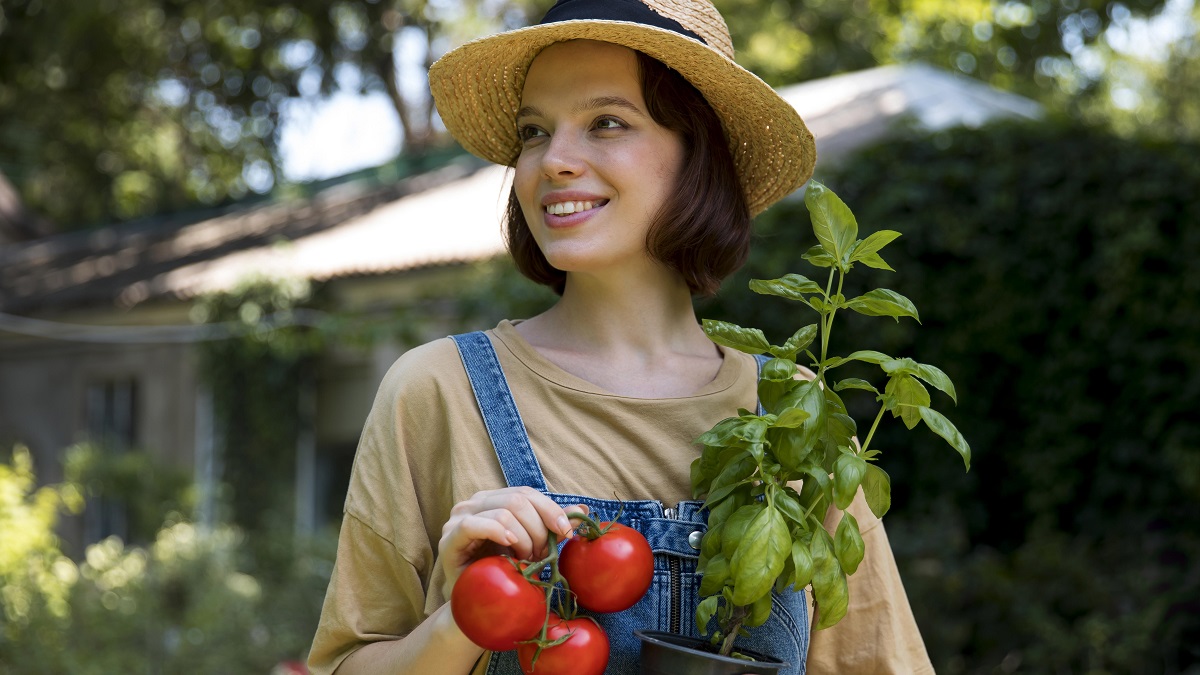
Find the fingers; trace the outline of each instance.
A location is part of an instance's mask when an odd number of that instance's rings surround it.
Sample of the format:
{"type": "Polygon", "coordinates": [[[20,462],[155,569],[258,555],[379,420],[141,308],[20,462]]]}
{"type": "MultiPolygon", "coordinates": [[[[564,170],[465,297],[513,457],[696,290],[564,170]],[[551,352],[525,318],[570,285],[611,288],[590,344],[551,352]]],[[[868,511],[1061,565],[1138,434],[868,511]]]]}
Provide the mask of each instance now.
{"type": "Polygon", "coordinates": [[[452,554],[450,558],[459,564],[465,564],[464,554],[468,555],[479,547],[474,543],[483,540],[511,548],[516,557],[524,559],[537,559],[545,556],[548,550],[548,533],[555,532],[561,539],[571,536],[575,526],[568,517],[568,512],[589,513],[587,505],[575,505],[565,509],[540,492],[526,486],[480,492],[454,506],[449,521],[445,524],[439,550],[441,555],[452,554]]]}

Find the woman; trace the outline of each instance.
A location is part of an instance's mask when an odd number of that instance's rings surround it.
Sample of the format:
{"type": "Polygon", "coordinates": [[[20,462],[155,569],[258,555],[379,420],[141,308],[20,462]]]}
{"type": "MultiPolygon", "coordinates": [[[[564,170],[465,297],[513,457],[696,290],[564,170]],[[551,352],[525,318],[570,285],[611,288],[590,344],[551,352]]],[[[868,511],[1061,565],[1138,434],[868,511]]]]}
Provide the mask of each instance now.
{"type": "MultiPolygon", "coordinates": [[[[710,3],[621,0],[562,0],[539,25],[467,44],[434,64],[429,77],[441,117],[464,148],[514,169],[507,221],[510,250],[522,272],[561,294],[556,305],[538,316],[415,348],[399,359],[385,378],[359,444],[335,568],[309,662],[315,673],[518,673],[513,653],[487,654],[462,636],[445,602],[465,565],[484,554],[507,549],[520,558],[543,557],[550,532],[569,537],[568,511],[580,510],[611,520],[624,500],[622,521],[644,532],[657,553],[654,583],[644,600],[626,612],[602,616],[612,644],[609,673],[636,673],[636,628],[697,632],[694,532],[704,529],[698,502],[688,501],[692,440],[740,407],[755,407],[758,361],[715,345],[703,334],[692,309],[693,294],[709,294],[746,259],[752,216],[805,183],[816,160],[812,138],[793,109],[757,78],[734,64],[726,25],[710,3]]],[[[793,672],[931,672],[882,528],[866,508],[855,504],[869,555],[852,578],[850,614],[837,627],[810,636],[811,604],[805,592],[780,595],[770,621],[744,643],[793,663],[793,672]]]]}

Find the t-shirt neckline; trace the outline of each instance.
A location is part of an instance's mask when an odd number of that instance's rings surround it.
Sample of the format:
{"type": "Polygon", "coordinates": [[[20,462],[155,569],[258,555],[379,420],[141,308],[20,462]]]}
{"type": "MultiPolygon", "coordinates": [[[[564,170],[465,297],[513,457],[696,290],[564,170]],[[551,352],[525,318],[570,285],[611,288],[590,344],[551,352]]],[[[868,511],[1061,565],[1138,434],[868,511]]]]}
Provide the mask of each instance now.
{"type": "Polygon", "coordinates": [[[686,400],[718,394],[727,390],[737,382],[742,373],[744,366],[740,359],[741,353],[718,345],[722,358],[722,363],[715,377],[705,385],[691,394],[675,397],[649,398],[624,395],[609,391],[564,370],[543,355],[520,335],[515,326],[519,321],[502,320],[491,332],[521,364],[539,377],[561,387],[599,396],[652,402],[686,400]]]}

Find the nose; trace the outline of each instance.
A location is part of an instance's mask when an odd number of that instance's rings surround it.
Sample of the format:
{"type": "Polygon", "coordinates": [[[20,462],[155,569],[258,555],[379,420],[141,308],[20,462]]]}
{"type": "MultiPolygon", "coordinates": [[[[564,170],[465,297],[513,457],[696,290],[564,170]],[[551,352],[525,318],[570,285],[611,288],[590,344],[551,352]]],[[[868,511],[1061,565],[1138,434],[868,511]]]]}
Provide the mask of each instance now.
{"type": "Polygon", "coordinates": [[[583,156],[583,142],[578,136],[567,130],[561,130],[551,136],[545,152],[542,157],[542,169],[547,178],[557,178],[578,176],[582,174],[586,165],[583,156]]]}

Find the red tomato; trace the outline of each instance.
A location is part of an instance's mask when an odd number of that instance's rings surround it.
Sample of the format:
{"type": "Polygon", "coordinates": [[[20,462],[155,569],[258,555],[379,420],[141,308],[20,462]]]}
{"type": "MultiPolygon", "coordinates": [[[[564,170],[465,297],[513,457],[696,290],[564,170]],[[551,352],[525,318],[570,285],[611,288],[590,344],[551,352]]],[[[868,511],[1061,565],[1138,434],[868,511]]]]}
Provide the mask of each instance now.
{"type": "Polygon", "coordinates": [[[502,556],[490,556],[471,563],[463,572],[454,585],[451,598],[451,608],[456,624],[473,643],[488,650],[505,651],[516,649],[516,642],[537,637],[547,616],[547,609],[544,590],[528,581],[514,566],[513,561],[502,556]]]}
{"type": "Polygon", "coordinates": [[[581,617],[565,621],[552,612],[547,630],[547,640],[555,640],[571,632],[571,636],[564,643],[542,650],[535,664],[530,665],[537,649],[537,644],[522,644],[517,647],[517,657],[523,672],[527,675],[603,675],[609,659],[609,640],[603,629],[591,618],[581,617]]]}
{"type": "MultiPolygon", "coordinates": [[[[622,611],[634,605],[645,593],[651,584],[653,573],[653,552],[646,539],[638,531],[615,522],[606,532],[592,541],[580,536],[570,539],[564,546],[560,554],[559,569],[581,606],[591,611],[605,613],[622,611]]],[[[601,523],[602,529],[609,523],[601,523]]]]}

